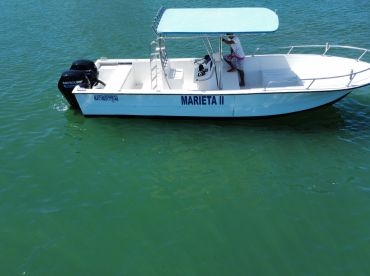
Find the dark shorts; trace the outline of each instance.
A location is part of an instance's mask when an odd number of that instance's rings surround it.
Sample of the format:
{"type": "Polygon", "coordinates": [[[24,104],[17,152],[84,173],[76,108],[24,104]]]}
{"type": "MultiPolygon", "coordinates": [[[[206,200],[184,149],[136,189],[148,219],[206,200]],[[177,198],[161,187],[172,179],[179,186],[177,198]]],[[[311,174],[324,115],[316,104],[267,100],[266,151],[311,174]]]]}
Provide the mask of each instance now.
{"type": "Polygon", "coordinates": [[[225,55],[224,58],[226,61],[230,62],[234,65],[236,69],[240,70],[244,70],[244,58],[242,58],[242,59],[235,56],[236,55],[228,54],[230,55],[225,55]]]}

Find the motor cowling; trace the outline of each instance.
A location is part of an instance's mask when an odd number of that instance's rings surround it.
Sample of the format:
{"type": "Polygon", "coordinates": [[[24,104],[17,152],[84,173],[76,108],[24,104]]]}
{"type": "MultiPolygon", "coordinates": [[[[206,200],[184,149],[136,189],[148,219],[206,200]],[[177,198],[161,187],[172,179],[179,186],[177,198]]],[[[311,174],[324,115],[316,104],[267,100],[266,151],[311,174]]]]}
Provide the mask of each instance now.
{"type": "Polygon", "coordinates": [[[81,59],[82,60],[77,60],[73,62],[70,68],[70,70],[76,70],[84,72],[88,79],[89,79],[91,86],[92,86],[96,85],[99,81],[98,79],[99,73],[95,64],[93,61],[81,59]]]}
{"type": "Polygon", "coordinates": [[[79,105],[74,94],[72,92],[73,90],[76,86],[80,86],[82,88],[91,88],[91,83],[84,71],[76,70],[69,70],[64,72],[63,72],[58,82],[58,87],[60,91],[68,102],[72,108],[79,109],[79,105]]]}

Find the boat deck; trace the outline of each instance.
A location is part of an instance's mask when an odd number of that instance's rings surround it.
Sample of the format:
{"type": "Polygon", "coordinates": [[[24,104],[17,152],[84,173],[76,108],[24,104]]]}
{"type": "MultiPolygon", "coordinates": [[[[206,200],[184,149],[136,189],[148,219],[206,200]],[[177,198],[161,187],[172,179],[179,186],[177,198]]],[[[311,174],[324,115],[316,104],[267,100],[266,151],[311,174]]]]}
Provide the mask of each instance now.
{"type": "Polygon", "coordinates": [[[252,93],[271,91],[284,89],[288,92],[307,89],[320,89],[329,87],[339,89],[348,88],[351,71],[347,68],[357,72],[368,65],[348,59],[343,58],[331,63],[329,68],[325,63],[328,58],[333,61],[334,57],[312,56],[303,63],[301,55],[275,55],[271,56],[248,56],[245,61],[245,87],[240,87],[238,72],[227,72],[229,66],[221,60],[214,66],[208,66],[207,71],[204,76],[199,76],[197,60],[193,58],[170,59],[165,70],[160,70],[160,61],[153,73],[153,66],[148,59],[120,60],[98,60],[99,78],[107,85],[93,88],[98,93],[110,93],[135,92],[133,90],[139,90],[143,93],[151,93],[155,91],[184,91],[195,92],[230,91],[247,90],[252,93]],[[221,90],[217,85],[217,79],[221,82],[221,90]],[[334,78],[329,76],[338,76],[334,78]]]}

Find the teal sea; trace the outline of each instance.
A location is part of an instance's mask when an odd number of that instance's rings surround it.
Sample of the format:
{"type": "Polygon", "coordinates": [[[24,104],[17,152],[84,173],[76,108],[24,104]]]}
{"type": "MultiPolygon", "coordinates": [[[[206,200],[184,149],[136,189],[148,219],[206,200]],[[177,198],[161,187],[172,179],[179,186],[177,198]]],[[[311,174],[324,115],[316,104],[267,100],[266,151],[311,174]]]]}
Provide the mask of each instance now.
{"type": "MultiPolygon", "coordinates": [[[[370,0],[281,0],[271,1],[209,0],[199,1],[139,0],[135,1],[33,0],[0,1],[0,79],[2,85],[0,110],[0,275],[237,275],[370,275],[370,87],[360,88],[333,106],[283,117],[253,120],[206,120],[198,119],[85,117],[70,109],[56,87],[59,76],[76,59],[85,58],[94,60],[102,56],[111,58],[148,57],[152,38],[151,21],[160,7],[218,7],[259,6],[276,10],[280,18],[280,28],[276,33],[260,36],[254,35],[243,38],[245,52],[252,53],[257,47],[329,43],[370,48],[370,0]]],[[[185,43],[171,50],[174,56],[192,55],[185,43]]]]}

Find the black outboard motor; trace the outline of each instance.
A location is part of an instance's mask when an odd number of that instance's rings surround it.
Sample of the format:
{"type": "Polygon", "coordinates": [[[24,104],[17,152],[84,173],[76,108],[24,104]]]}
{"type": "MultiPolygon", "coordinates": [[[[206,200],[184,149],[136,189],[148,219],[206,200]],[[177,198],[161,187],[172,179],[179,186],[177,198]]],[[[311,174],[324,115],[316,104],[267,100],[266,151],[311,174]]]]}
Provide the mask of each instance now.
{"type": "Polygon", "coordinates": [[[74,88],[78,85],[82,88],[91,88],[91,86],[90,81],[86,75],[83,71],[75,70],[69,70],[64,72],[63,72],[60,78],[58,83],[58,87],[60,91],[68,102],[72,108],[76,109],[80,108],[75,96],[72,92],[74,88]]]}
{"type": "Polygon", "coordinates": [[[94,62],[89,60],[77,60],[73,62],[70,68],[70,70],[76,70],[84,72],[88,79],[89,79],[91,86],[91,87],[95,85],[99,82],[98,77],[99,74],[96,66],[94,62]]]}
{"type": "Polygon", "coordinates": [[[69,71],[65,71],[61,76],[58,83],[58,88],[69,103],[72,108],[79,109],[78,103],[75,97],[72,93],[73,89],[78,85],[82,88],[91,88],[96,85],[100,83],[106,85],[101,81],[98,78],[99,73],[96,66],[94,62],[89,60],[85,60],[77,60],[73,62],[71,66],[69,71]]]}

